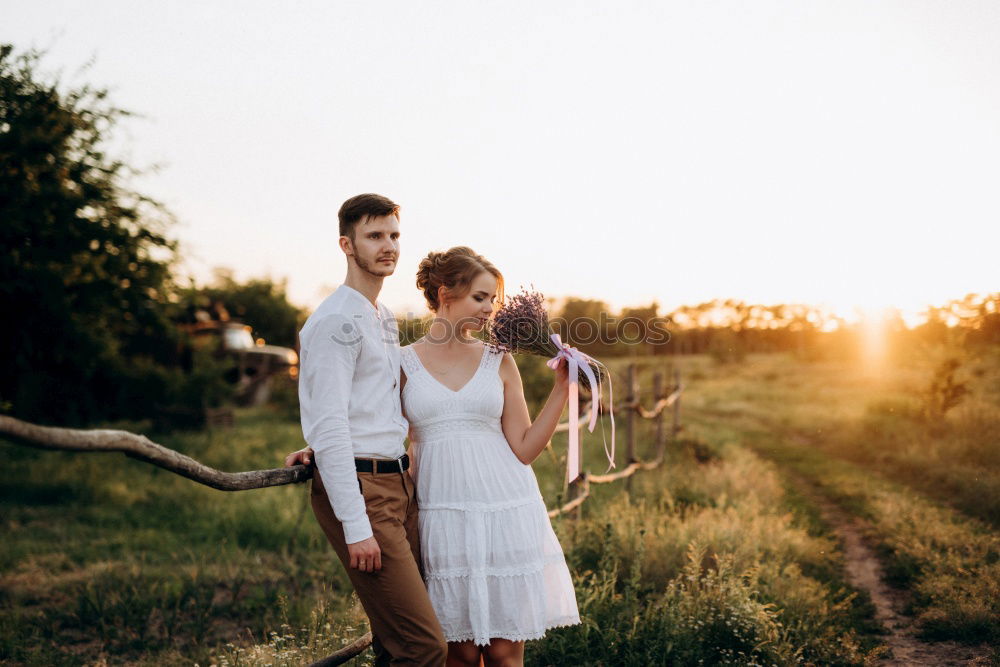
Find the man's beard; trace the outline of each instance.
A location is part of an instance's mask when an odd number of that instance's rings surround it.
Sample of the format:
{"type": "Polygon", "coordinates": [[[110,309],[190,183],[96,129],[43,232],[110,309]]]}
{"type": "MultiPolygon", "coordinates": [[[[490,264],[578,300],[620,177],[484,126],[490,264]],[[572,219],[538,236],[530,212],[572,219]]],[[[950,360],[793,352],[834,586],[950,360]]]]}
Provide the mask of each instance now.
{"type": "MultiPolygon", "coordinates": [[[[380,273],[372,267],[372,263],[367,262],[357,254],[353,256],[358,267],[375,277],[383,278],[392,275],[395,266],[380,273]]],[[[376,266],[379,262],[375,262],[376,266]]]]}

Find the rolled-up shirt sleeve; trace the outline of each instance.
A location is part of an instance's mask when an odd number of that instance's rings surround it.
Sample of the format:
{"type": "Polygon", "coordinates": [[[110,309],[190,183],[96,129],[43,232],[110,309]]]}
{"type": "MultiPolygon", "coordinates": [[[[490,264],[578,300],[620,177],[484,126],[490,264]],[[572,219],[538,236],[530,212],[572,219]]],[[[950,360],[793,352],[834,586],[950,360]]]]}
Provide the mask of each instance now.
{"type": "Polygon", "coordinates": [[[321,318],[301,342],[300,400],[303,410],[303,436],[314,452],[314,458],[335,516],[342,523],[346,544],[356,543],[371,537],[373,533],[357,480],[349,421],[349,407],[353,380],[361,343],[361,332],[357,324],[348,315],[332,314],[321,318]]]}

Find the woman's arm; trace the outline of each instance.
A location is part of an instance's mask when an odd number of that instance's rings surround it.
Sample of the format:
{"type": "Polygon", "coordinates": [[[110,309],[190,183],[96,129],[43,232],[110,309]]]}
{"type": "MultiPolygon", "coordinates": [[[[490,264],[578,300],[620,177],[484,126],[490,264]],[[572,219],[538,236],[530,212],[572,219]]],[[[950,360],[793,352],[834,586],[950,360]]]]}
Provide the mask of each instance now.
{"type": "Polygon", "coordinates": [[[502,430],[513,452],[521,462],[527,465],[533,462],[549,442],[557,426],[569,394],[567,365],[565,359],[561,359],[555,373],[553,387],[543,407],[532,423],[524,395],[522,382],[519,371],[513,358],[509,353],[504,353],[499,373],[504,385],[504,405],[501,420],[502,430]]]}
{"type": "MultiPolygon", "coordinates": [[[[409,470],[411,478],[415,485],[417,479],[416,456],[416,450],[417,446],[413,436],[413,431],[412,426],[408,428],[408,435],[409,445],[408,454],[410,463],[409,470]]],[[[402,393],[406,383],[407,379],[405,372],[401,368],[400,373],[400,399],[402,407],[402,393]]],[[[402,409],[405,417],[405,405],[402,409]]]]}

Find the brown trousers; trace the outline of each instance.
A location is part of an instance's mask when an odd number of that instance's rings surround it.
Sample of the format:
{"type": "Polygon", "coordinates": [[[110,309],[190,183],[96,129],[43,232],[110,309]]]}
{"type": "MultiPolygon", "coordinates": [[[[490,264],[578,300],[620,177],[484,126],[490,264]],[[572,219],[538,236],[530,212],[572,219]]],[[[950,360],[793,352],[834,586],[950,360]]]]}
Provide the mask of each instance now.
{"type": "Polygon", "coordinates": [[[422,578],[417,509],[414,484],[408,471],[400,473],[357,473],[368,516],[381,551],[382,570],[370,573],[351,568],[341,522],[335,517],[318,470],[314,468],[311,489],[311,504],[317,520],[344,566],[369,619],[374,639],[373,643],[377,665],[414,665],[438,667],[446,663],[447,645],[422,578]]]}

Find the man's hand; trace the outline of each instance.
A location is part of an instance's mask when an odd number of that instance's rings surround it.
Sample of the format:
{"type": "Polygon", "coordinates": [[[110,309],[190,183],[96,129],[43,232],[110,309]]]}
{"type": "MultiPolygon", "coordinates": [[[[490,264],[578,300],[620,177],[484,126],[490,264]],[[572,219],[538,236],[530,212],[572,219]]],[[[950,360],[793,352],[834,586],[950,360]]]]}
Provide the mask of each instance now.
{"type": "Polygon", "coordinates": [[[373,536],[359,542],[347,545],[350,559],[350,567],[367,572],[380,571],[382,566],[381,559],[381,551],[379,545],[373,536]]]}
{"type": "Polygon", "coordinates": [[[285,467],[290,467],[296,465],[309,465],[313,460],[313,450],[308,446],[304,448],[288,455],[285,460],[285,467]]]}

